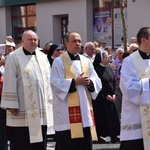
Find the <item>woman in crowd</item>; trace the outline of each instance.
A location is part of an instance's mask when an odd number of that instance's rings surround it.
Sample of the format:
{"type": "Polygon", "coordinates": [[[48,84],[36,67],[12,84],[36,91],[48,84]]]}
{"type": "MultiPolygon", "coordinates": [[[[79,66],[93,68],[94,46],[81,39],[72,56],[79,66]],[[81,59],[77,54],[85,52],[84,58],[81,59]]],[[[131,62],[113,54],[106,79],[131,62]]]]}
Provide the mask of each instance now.
{"type": "Polygon", "coordinates": [[[95,116],[96,129],[99,141],[101,141],[101,137],[103,137],[110,136],[111,140],[111,143],[114,143],[119,140],[117,137],[119,135],[120,131],[120,125],[117,110],[114,102],[115,100],[115,79],[113,71],[111,67],[109,66],[108,66],[110,59],[109,61],[109,56],[107,52],[108,51],[103,51],[97,54],[96,55],[93,65],[98,75],[102,82],[102,89],[97,98],[93,103],[94,114],[95,116]]]}
{"type": "Polygon", "coordinates": [[[60,56],[65,48],[64,47],[63,45],[58,43],[55,43],[51,45],[49,51],[48,50],[48,55],[47,56],[51,66],[52,66],[52,64],[55,58],[60,56]]]}

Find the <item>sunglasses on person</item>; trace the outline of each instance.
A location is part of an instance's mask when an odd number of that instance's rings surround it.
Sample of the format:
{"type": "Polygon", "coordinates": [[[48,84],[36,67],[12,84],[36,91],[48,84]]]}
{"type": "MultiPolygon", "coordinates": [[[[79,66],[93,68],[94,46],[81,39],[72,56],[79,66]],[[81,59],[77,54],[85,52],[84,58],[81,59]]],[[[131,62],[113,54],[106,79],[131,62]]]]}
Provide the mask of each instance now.
{"type": "Polygon", "coordinates": [[[56,49],[56,51],[59,51],[57,52],[62,51],[63,51],[63,49],[56,49]]]}

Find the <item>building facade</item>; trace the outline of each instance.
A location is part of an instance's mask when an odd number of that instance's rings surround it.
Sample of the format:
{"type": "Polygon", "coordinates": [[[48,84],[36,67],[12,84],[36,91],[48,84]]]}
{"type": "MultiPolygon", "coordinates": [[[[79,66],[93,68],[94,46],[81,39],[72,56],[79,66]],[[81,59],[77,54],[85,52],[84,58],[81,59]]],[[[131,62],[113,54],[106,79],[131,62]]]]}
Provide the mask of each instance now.
{"type": "MultiPolygon", "coordinates": [[[[120,13],[119,2],[121,0],[10,0],[0,0],[0,21],[1,19],[0,28],[0,43],[3,43],[6,35],[12,35],[15,40],[16,41],[21,39],[22,32],[27,29],[33,30],[37,32],[40,38],[40,46],[44,47],[45,43],[51,41],[60,43],[64,43],[66,33],[69,31],[76,31],[81,34],[83,46],[87,41],[91,41],[106,40],[107,43],[114,48],[116,48],[121,44],[122,30],[122,25],[120,13]]],[[[125,3],[126,8],[125,8],[127,24],[127,32],[128,38],[135,36],[139,29],[144,26],[149,26],[148,18],[150,11],[149,7],[150,1],[146,0],[126,0],[125,3]]]]}

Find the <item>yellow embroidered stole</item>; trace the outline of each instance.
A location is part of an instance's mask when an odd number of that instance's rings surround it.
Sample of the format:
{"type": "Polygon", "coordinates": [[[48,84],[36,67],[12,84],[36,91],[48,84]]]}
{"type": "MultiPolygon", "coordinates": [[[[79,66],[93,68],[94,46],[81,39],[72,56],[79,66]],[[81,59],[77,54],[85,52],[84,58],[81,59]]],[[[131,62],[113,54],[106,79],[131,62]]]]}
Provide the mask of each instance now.
{"type": "MultiPolygon", "coordinates": [[[[82,119],[80,105],[78,92],[76,91],[72,93],[69,93],[68,96],[68,108],[69,116],[70,126],[71,134],[71,138],[80,138],[84,137],[83,130],[82,119]]],[[[75,71],[67,52],[64,52],[61,56],[61,57],[63,61],[65,73],[67,79],[72,78],[76,78],[75,73],[75,71]]],[[[92,103],[91,96],[87,88],[88,87],[85,87],[86,93],[88,98],[90,111],[91,112],[91,116],[93,121],[93,126],[91,128],[91,132],[92,138],[93,140],[97,140],[97,136],[95,128],[93,108],[92,107],[92,103]]],[[[88,65],[89,64],[80,57],[81,60],[82,72],[84,72],[84,75],[87,76],[89,75],[88,65]],[[86,67],[83,67],[84,66],[86,67]]]]}
{"type": "MultiPolygon", "coordinates": [[[[145,150],[149,150],[150,148],[150,106],[140,106],[140,113],[141,117],[142,129],[143,136],[144,148],[145,150]]],[[[130,55],[132,59],[136,70],[140,79],[145,78],[149,78],[150,80],[150,68],[144,61],[141,57],[139,53],[139,51],[138,51],[134,52],[134,53],[130,55]],[[140,63],[140,67],[139,65],[140,63]]]]}

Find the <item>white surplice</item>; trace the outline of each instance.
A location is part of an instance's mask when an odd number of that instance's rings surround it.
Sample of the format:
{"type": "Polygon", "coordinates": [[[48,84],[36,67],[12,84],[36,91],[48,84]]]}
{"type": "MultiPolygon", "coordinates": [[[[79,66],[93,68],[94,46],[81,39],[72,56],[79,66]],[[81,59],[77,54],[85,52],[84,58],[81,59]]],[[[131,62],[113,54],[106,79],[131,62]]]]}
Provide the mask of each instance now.
{"type": "MultiPolygon", "coordinates": [[[[148,78],[139,78],[139,75],[136,70],[132,59],[130,56],[124,59],[121,71],[120,87],[123,95],[122,105],[121,122],[121,132],[120,137],[121,141],[132,140],[138,139],[142,139],[143,138],[142,134],[140,108],[140,106],[149,106],[150,104],[150,83],[148,78]]],[[[149,66],[150,66],[150,60],[148,59],[144,59],[146,60],[142,60],[149,66]]],[[[137,62],[139,66],[140,68],[140,62],[137,62]]]]}
{"type": "Polygon", "coordinates": [[[31,107],[25,105],[29,102],[30,105],[30,95],[34,95],[34,91],[36,94],[36,98],[37,98],[36,102],[38,102],[37,107],[36,105],[36,110],[39,114],[40,122],[41,125],[46,125],[51,126],[53,125],[52,104],[52,94],[50,84],[50,66],[46,55],[38,50],[38,47],[35,51],[37,55],[25,55],[21,46],[20,48],[13,52],[9,55],[5,65],[4,81],[2,94],[1,105],[2,108],[10,108],[19,109],[19,114],[15,116],[13,115],[8,111],[7,112],[7,125],[9,126],[13,126],[20,127],[29,126],[27,115],[27,111],[30,111],[31,107]],[[26,76],[23,76],[24,70],[27,70],[29,71],[31,76],[30,77],[26,79],[27,83],[23,78],[26,76]],[[29,89],[30,83],[33,88],[29,89]],[[27,68],[27,66],[31,66],[29,70],[27,68]],[[28,81],[32,81],[33,82],[28,82],[28,81]]]}
{"type": "MultiPolygon", "coordinates": [[[[53,97],[54,125],[54,130],[59,131],[67,130],[70,129],[70,125],[68,113],[68,103],[67,101],[68,93],[72,80],[73,79],[66,79],[65,76],[64,66],[62,61],[61,57],[57,57],[59,58],[55,58],[54,62],[52,67],[50,80],[52,89],[53,91],[53,97]]],[[[88,127],[93,126],[93,123],[90,111],[88,100],[84,86],[80,85],[78,85],[76,86],[77,92],[78,90],[80,104],[81,112],[83,127],[88,127]]],[[[96,98],[102,87],[101,82],[101,81],[97,75],[92,64],[89,59],[81,55],[78,55],[87,61],[88,62],[89,72],[89,77],[92,81],[94,85],[95,91],[91,93],[92,99],[96,99],[96,98]]],[[[77,76],[82,73],[82,69],[81,64],[79,60],[72,61],[72,63],[74,67],[76,75],[77,76]]]]}

